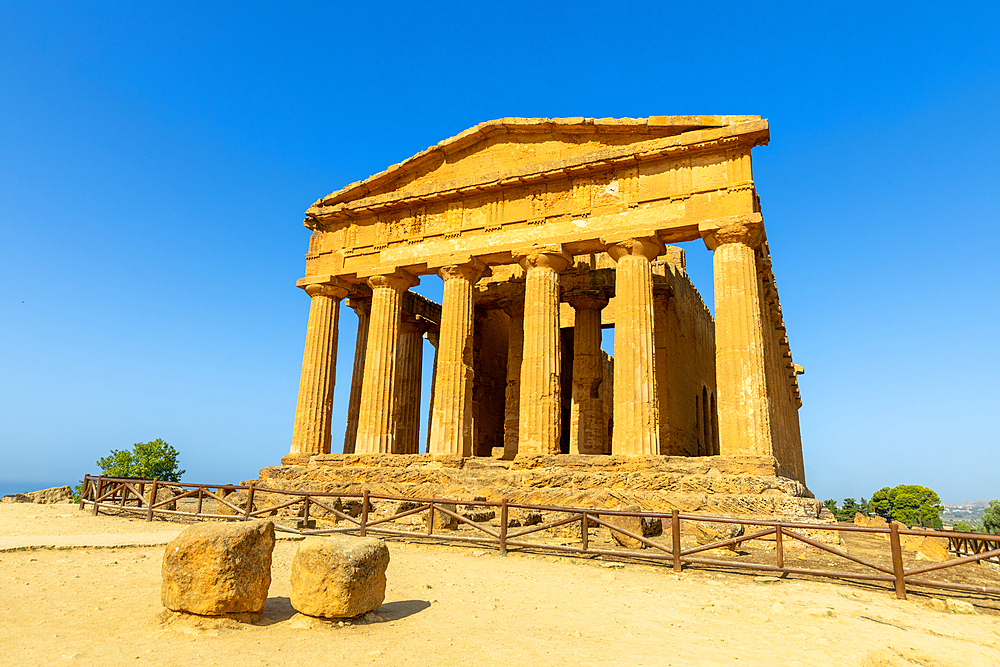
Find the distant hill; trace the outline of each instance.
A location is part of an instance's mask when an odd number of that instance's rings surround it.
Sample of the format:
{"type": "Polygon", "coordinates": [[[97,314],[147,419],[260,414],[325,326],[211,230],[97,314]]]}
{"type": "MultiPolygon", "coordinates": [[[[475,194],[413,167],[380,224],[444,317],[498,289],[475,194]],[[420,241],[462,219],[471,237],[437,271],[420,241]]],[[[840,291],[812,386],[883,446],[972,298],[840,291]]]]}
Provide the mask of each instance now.
{"type": "Polygon", "coordinates": [[[990,501],[978,500],[963,503],[953,504],[943,504],[943,510],[940,515],[943,523],[946,525],[951,525],[958,521],[962,520],[971,523],[975,523],[982,520],[985,509],[988,505],[990,501]]]}

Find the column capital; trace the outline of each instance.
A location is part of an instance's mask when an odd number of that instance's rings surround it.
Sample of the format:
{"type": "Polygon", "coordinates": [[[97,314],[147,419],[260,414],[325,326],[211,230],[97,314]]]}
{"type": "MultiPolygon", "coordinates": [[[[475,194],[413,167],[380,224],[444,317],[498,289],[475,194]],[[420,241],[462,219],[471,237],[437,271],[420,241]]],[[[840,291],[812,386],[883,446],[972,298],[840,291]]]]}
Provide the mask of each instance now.
{"type": "Polygon", "coordinates": [[[766,237],[762,217],[759,213],[744,215],[706,221],[699,224],[699,232],[709,250],[714,250],[721,245],[737,243],[756,249],[763,243],[766,237]]]}
{"type": "Polygon", "coordinates": [[[355,311],[358,315],[365,314],[370,314],[371,306],[371,297],[367,296],[363,297],[357,296],[351,296],[348,300],[347,305],[355,311]]]}
{"type": "Polygon", "coordinates": [[[477,282],[483,277],[491,274],[490,268],[482,262],[475,258],[471,258],[469,261],[461,263],[448,265],[440,267],[437,272],[440,277],[446,281],[458,278],[462,278],[473,284],[477,282]]]}
{"type": "Polygon", "coordinates": [[[356,288],[354,284],[343,279],[337,276],[327,274],[325,275],[318,275],[306,276],[297,280],[295,285],[304,290],[311,296],[321,295],[330,296],[340,299],[344,298],[356,288]],[[343,294],[335,293],[330,293],[330,289],[336,290],[336,292],[343,291],[343,294]],[[312,289],[317,287],[329,289],[312,289]]]}
{"type": "MultiPolygon", "coordinates": [[[[345,298],[350,291],[350,286],[346,283],[342,284],[324,283],[313,283],[302,286],[303,290],[311,297],[322,296],[334,298],[339,300],[345,298]]],[[[343,283],[343,281],[338,281],[338,283],[343,283]]]]}
{"type": "Polygon", "coordinates": [[[367,280],[368,285],[373,289],[388,287],[402,292],[419,284],[419,278],[405,270],[396,268],[393,272],[371,276],[367,280]]]}
{"type": "Polygon", "coordinates": [[[663,242],[656,236],[618,239],[604,238],[600,239],[607,245],[607,252],[616,263],[624,256],[642,256],[651,261],[664,252],[665,247],[663,242]]]}
{"type": "Polygon", "coordinates": [[[526,271],[532,268],[550,268],[556,273],[560,273],[572,264],[573,260],[571,255],[567,254],[559,244],[554,246],[537,246],[521,252],[512,253],[520,266],[526,271]]]}
{"type": "Polygon", "coordinates": [[[569,303],[574,309],[585,309],[602,310],[608,303],[608,297],[600,290],[578,290],[578,291],[563,293],[562,300],[569,303]]]}

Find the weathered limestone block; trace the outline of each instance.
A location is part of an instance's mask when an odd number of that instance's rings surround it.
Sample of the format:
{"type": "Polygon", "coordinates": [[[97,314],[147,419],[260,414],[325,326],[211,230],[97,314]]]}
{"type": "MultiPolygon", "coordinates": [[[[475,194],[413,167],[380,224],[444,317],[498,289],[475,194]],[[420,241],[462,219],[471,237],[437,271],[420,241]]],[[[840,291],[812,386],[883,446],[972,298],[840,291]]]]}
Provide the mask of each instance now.
{"type": "MultiPolygon", "coordinates": [[[[611,515],[603,515],[602,519],[625,530],[644,537],[656,536],[662,533],[662,524],[660,520],[642,517],[634,517],[611,515]]],[[[647,545],[636,539],[612,530],[611,535],[614,542],[627,549],[644,549],[647,545]]],[[[643,511],[637,504],[629,506],[620,506],[616,508],[618,511],[637,512],[643,511]]]]}
{"type": "MultiPolygon", "coordinates": [[[[690,530],[694,535],[698,545],[704,545],[735,538],[745,534],[745,527],[741,524],[736,524],[705,522],[697,521],[699,522],[691,522],[690,530]]],[[[734,552],[738,552],[738,546],[734,544],[725,547],[734,552]]]]}
{"type": "MultiPolygon", "coordinates": [[[[246,491],[234,491],[230,489],[220,488],[216,490],[216,495],[224,499],[229,503],[240,508],[245,508],[247,497],[246,491]]],[[[214,499],[214,513],[221,515],[235,515],[237,512],[224,503],[214,499]]]]}
{"type": "Polygon", "coordinates": [[[948,560],[951,556],[948,550],[948,542],[947,538],[924,537],[921,541],[915,548],[917,560],[926,560],[934,562],[942,562],[948,560]]]}
{"type": "MultiPolygon", "coordinates": [[[[488,506],[474,505],[458,505],[458,512],[461,516],[474,522],[488,522],[495,518],[496,512],[494,508],[488,506]]],[[[488,499],[484,496],[472,496],[471,501],[485,501],[488,499]]],[[[465,498],[457,498],[461,500],[469,500],[465,498]]]]}
{"type": "Polygon", "coordinates": [[[29,495],[25,494],[10,494],[4,496],[0,499],[0,503],[31,503],[32,501],[29,495]]]}
{"type": "Polygon", "coordinates": [[[860,513],[856,513],[853,522],[855,525],[867,527],[874,527],[887,528],[889,523],[884,518],[877,516],[868,517],[860,513]]]}
{"type": "MultiPolygon", "coordinates": [[[[156,492],[156,498],[152,502],[156,504],[161,502],[166,504],[156,507],[155,510],[177,510],[176,501],[171,500],[177,494],[170,487],[158,486],[156,492]],[[169,500],[171,502],[165,502],[169,500]]],[[[152,493],[152,486],[150,483],[144,491],[144,499],[149,503],[152,493]]]]}
{"type": "Polygon", "coordinates": [[[188,527],[167,545],[162,564],[161,602],[168,609],[206,615],[218,615],[230,613],[255,613],[263,610],[271,580],[271,557],[275,542],[274,525],[269,520],[237,523],[203,523],[188,527]]]}
{"type": "Polygon", "coordinates": [[[73,496],[71,486],[60,486],[36,491],[25,494],[33,503],[40,504],[46,504],[69,503],[73,502],[73,496]]]}
{"type": "Polygon", "coordinates": [[[297,611],[310,616],[330,618],[345,618],[358,616],[377,609],[384,601],[386,586],[386,571],[390,558],[389,550],[383,542],[377,539],[334,535],[322,538],[316,537],[308,538],[301,543],[293,559],[291,575],[291,604],[297,611]]]}
{"type": "MultiPolygon", "coordinates": [[[[442,512],[437,511],[437,507],[443,507],[448,510],[453,512],[457,512],[457,506],[453,504],[447,504],[443,505],[436,505],[433,514],[433,531],[446,530],[456,530],[459,526],[459,521],[455,518],[442,512]]],[[[426,512],[422,514],[425,528],[430,523],[430,512],[426,512]]]]}

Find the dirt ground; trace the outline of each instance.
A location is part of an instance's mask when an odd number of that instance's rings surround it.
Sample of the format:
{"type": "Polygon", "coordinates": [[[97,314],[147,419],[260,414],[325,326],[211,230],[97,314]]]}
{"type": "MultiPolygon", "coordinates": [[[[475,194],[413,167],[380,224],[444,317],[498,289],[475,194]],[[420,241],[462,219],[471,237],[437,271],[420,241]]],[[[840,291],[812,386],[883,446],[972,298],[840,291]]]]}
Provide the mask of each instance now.
{"type": "MultiPolygon", "coordinates": [[[[940,592],[912,594],[900,602],[885,588],[804,578],[775,578],[696,567],[677,575],[667,567],[511,552],[506,558],[486,548],[388,542],[391,555],[386,603],[373,615],[341,625],[296,615],[289,602],[289,572],[297,541],[282,540],[275,547],[270,595],[263,619],[257,623],[165,615],[159,601],[161,546],[32,548],[0,552],[0,665],[327,665],[632,665],[858,665],[862,667],[1000,665],[1000,603],[994,598],[940,592]],[[930,596],[971,601],[977,614],[957,614],[933,609],[930,596]]],[[[55,535],[72,544],[106,543],[109,534],[126,543],[133,534],[167,540],[184,527],[175,523],[90,515],[73,507],[0,504],[0,550],[5,540],[49,544],[55,535]]]]}

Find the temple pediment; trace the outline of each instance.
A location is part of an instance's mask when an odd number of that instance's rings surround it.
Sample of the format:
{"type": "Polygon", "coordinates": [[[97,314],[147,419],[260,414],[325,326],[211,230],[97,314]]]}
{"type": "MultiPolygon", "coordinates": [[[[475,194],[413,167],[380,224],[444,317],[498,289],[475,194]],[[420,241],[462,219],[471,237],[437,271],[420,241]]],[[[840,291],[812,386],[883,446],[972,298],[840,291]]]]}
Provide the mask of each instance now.
{"type": "Polygon", "coordinates": [[[364,180],[349,185],[319,200],[307,212],[306,224],[311,227],[319,221],[354,215],[368,208],[377,209],[421,200],[440,199],[474,189],[481,190],[517,184],[525,180],[544,178],[547,173],[562,176],[567,172],[599,169],[602,163],[631,159],[653,158],[666,152],[690,150],[702,143],[741,137],[755,145],[767,142],[767,122],[758,116],[654,116],[640,119],[546,118],[505,118],[482,123],[423,151],[364,180]]]}
{"type": "Polygon", "coordinates": [[[602,252],[608,240],[618,235],[652,237],[667,243],[698,239],[702,229],[739,216],[760,217],[750,161],[751,148],[769,141],[768,121],[757,116],[657,116],[638,119],[500,119],[475,126],[369,178],[350,185],[316,202],[306,213],[305,225],[315,231],[307,258],[307,276],[335,275],[354,281],[399,268],[416,275],[435,273],[440,262],[461,253],[493,266],[507,264],[519,252],[557,237],[569,254],[602,252]]]}

